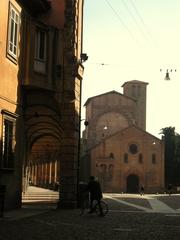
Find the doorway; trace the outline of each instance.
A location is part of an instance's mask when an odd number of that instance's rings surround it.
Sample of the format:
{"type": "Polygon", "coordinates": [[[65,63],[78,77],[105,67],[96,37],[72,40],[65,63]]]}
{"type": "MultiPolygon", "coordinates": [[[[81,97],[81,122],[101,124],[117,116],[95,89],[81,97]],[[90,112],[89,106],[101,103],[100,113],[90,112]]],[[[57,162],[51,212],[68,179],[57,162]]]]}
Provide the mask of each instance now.
{"type": "Polygon", "coordinates": [[[139,187],[139,177],[136,175],[132,174],[128,176],[127,179],[127,193],[138,193],[139,187]]]}

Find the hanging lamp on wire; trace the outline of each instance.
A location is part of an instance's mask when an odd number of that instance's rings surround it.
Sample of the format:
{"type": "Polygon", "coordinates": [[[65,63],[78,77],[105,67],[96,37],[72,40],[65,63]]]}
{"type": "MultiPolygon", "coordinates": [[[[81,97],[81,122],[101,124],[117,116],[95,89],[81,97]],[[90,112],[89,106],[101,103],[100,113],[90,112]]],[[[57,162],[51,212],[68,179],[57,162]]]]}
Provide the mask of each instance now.
{"type": "Polygon", "coordinates": [[[168,69],[167,68],[166,74],[164,80],[170,80],[168,69]]]}
{"type": "MultiPolygon", "coordinates": [[[[164,80],[168,80],[167,81],[171,80],[170,75],[169,71],[170,72],[176,72],[178,70],[174,69],[175,70],[171,69],[170,70],[168,69],[167,68],[164,80]]],[[[163,71],[161,68],[160,71],[163,71]]]]}

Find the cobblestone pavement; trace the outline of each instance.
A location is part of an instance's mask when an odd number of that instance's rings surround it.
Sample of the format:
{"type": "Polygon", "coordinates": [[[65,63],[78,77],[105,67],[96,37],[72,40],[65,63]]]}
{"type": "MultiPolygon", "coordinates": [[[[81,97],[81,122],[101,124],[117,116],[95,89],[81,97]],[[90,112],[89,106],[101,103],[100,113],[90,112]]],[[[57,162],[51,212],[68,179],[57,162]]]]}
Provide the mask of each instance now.
{"type": "Polygon", "coordinates": [[[109,213],[104,217],[98,217],[94,214],[85,214],[81,217],[79,209],[71,210],[57,210],[48,206],[40,204],[28,206],[26,204],[22,209],[5,213],[5,217],[0,220],[0,240],[50,240],[62,240],[107,240],[120,240],[135,240],[133,239],[142,240],[159,240],[163,239],[170,240],[180,240],[180,214],[179,210],[180,206],[180,195],[175,195],[171,196],[165,195],[145,195],[145,196],[125,194],[104,194],[105,201],[109,203],[109,213]]]}

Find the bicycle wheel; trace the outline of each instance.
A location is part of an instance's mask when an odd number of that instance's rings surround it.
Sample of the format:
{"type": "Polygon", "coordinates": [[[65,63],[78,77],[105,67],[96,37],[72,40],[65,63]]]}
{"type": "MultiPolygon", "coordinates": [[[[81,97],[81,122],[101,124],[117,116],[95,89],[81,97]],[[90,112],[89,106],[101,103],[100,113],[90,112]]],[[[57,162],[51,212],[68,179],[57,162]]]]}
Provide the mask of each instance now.
{"type": "Polygon", "coordinates": [[[89,211],[89,202],[90,201],[86,200],[82,203],[81,208],[80,215],[84,215],[85,212],[89,211]]]}
{"type": "Polygon", "coordinates": [[[105,216],[108,212],[108,205],[105,201],[101,200],[100,203],[101,207],[101,211],[100,209],[97,203],[96,202],[95,211],[98,216],[105,216]]]}

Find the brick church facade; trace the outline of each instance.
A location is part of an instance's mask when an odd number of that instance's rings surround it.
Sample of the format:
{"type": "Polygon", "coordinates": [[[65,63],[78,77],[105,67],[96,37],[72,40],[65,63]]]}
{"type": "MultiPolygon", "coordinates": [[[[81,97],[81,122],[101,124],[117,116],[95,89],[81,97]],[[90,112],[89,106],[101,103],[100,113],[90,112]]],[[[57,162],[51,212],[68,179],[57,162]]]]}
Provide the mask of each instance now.
{"type": "Polygon", "coordinates": [[[88,99],[85,104],[86,110],[86,119],[88,123],[83,133],[84,152],[82,159],[82,168],[87,169],[87,175],[95,175],[101,183],[104,192],[125,192],[134,193],[138,192],[141,186],[144,186],[146,192],[161,192],[164,188],[164,144],[162,140],[154,136],[146,131],[146,90],[148,83],[134,80],[123,83],[123,94],[115,91],[111,91],[88,99]]]}

